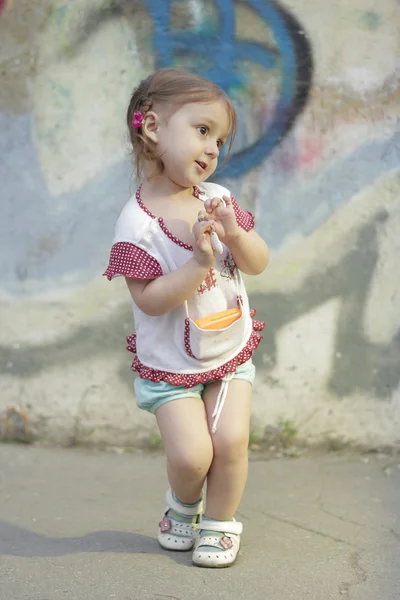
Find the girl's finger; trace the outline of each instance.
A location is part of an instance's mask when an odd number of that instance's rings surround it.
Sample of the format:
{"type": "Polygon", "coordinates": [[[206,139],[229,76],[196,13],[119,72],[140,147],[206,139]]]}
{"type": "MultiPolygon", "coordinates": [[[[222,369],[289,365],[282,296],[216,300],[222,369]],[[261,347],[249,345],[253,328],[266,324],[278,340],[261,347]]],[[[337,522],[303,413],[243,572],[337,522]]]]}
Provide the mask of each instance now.
{"type": "Polygon", "coordinates": [[[197,222],[194,224],[193,231],[196,237],[199,237],[206,232],[211,232],[211,227],[215,225],[213,220],[206,220],[208,221],[203,221],[197,222]]]}
{"type": "Polygon", "coordinates": [[[211,229],[214,225],[215,227],[215,221],[213,219],[209,219],[209,220],[203,222],[203,223],[205,227],[205,231],[211,231],[211,229]]]}
{"type": "Polygon", "coordinates": [[[228,196],[225,196],[224,194],[223,198],[226,204],[226,206],[232,205],[232,198],[228,196]]]}
{"type": "Polygon", "coordinates": [[[200,250],[206,252],[212,249],[210,241],[209,236],[203,233],[198,239],[198,246],[200,250]]]}
{"type": "Polygon", "coordinates": [[[204,221],[200,222],[200,232],[202,233],[206,233],[207,231],[211,231],[211,227],[213,223],[213,221],[209,220],[211,221],[204,221]]]}
{"type": "Polygon", "coordinates": [[[204,204],[205,209],[207,212],[208,213],[212,212],[213,208],[212,204],[212,200],[210,199],[208,199],[204,204]]]}
{"type": "Polygon", "coordinates": [[[205,207],[207,211],[209,213],[216,209],[220,204],[223,204],[222,200],[220,198],[216,197],[209,199],[205,202],[205,207]]]}

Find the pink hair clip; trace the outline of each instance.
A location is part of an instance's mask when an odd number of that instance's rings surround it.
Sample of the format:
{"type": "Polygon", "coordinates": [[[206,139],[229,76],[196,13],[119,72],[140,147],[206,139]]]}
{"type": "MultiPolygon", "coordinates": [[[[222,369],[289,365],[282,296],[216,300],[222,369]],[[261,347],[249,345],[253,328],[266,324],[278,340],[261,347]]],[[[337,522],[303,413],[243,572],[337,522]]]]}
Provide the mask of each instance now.
{"type": "Polygon", "coordinates": [[[134,112],[134,118],[132,121],[132,126],[137,129],[140,128],[144,119],[144,115],[140,112],[134,112]]]}

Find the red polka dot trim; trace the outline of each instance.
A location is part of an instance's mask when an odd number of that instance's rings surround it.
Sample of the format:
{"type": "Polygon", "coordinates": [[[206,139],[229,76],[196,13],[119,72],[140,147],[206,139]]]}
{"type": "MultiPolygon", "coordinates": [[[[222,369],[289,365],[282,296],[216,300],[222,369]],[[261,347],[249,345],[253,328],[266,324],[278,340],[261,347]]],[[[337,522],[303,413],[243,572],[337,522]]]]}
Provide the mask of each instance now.
{"type": "Polygon", "coordinates": [[[193,247],[190,245],[183,242],[173,235],[166,226],[164,220],[160,217],[159,219],[158,217],[158,222],[162,230],[168,237],[170,239],[176,244],[179,246],[191,251],[193,251],[193,247]]]}
{"type": "Polygon", "coordinates": [[[193,251],[193,247],[191,245],[187,244],[180,240],[170,232],[166,225],[162,217],[157,218],[144,204],[141,198],[140,191],[142,186],[139,186],[136,192],[136,199],[141,209],[149,216],[153,219],[157,219],[161,229],[167,236],[170,239],[179,246],[188,250],[193,251]]]}
{"type": "Polygon", "coordinates": [[[156,217],[144,204],[141,198],[140,192],[142,186],[140,185],[137,190],[136,193],[136,199],[141,209],[153,219],[156,219],[156,217]]]}
{"type": "Polygon", "coordinates": [[[253,330],[256,331],[261,331],[263,330],[265,326],[265,322],[264,322],[257,320],[253,320],[253,330]]]}
{"type": "Polygon", "coordinates": [[[132,334],[126,338],[127,346],[127,350],[135,354],[136,354],[137,351],[136,346],[136,338],[137,338],[136,334],[132,334]]]}
{"type": "MultiPolygon", "coordinates": [[[[172,373],[153,369],[143,365],[139,359],[135,357],[132,363],[132,370],[138,373],[140,378],[149,380],[157,383],[164,381],[176,386],[185,386],[185,388],[190,388],[200,383],[202,384],[211,381],[219,381],[229,373],[235,372],[238,366],[248,361],[260,343],[263,338],[258,332],[264,328],[265,324],[259,321],[253,321],[253,331],[244,349],[234,358],[227,363],[213,370],[204,373],[182,374],[172,373]]],[[[127,350],[136,354],[136,335],[132,335],[127,338],[127,350]]]]}
{"type": "Polygon", "coordinates": [[[232,204],[235,214],[238,225],[247,232],[254,228],[254,224],[255,220],[253,214],[248,211],[244,211],[239,205],[234,197],[232,195],[232,204]]]}
{"type": "Polygon", "coordinates": [[[204,194],[203,193],[198,186],[193,186],[193,196],[199,199],[200,199],[200,196],[204,194]]]}
{"type": "Polygon", "coordinates": [[[160,264],[151,256],[148,253],[129,242],[118,242],[111,247],[109,264],[106,270],[103,274],[109,281],[118,275],[140,279],[155,279],[163,274],[160,264]]]}
{"type": "Polygon", "coordinates": [[[256,309],[251,309],[250,311],[250,315],[253,320],[253,330],[256,331],[261,331],[263,330],[265,326],[265,322],[254,319],[254,317],[256,314],[256,309]]]}
{"type": "MultiPolygon", "coordinates": [[[[247,232],[254,228],[254,224],[255,220],[253,215],[249,211],[245,211],[241,209],[235,198],[231,196],[232,200],[232,204],[238,225],[247,232]]],[[[195,186],[193,188],[193,194],[196,198],[200,198],[202,193],[199,187],[195,186]]]]}
{"type": "Polygon", "coordinates": [[[187,354],[193,358],[195,358],[191,350],[190,341],[190,324],[189,317],[185,319],[184,340],[185,349],[187,353],[187,354]]]}

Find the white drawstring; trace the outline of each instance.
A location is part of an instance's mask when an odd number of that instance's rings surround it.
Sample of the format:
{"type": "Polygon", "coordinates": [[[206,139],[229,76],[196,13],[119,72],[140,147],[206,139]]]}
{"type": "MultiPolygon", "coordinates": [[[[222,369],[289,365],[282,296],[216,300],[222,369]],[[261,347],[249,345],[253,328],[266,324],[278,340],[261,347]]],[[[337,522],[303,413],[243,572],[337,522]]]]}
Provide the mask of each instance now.
{"type": "Polygon", "coordinates": [[[235,373],[230,373],[224,377],[221,381],[221,385],[220,390],[218,394],[216,404],[212,416],[214,419],[212,427],[212,433],[215,433],[217,429],[217,425],[224,405],[227,394],[229,383],[233,377],[235,373]]]}
{"type": "MultiPolygon", "coordinates": [[[[234,377],[234,373],[228,373],[221,381],[221,385],[220,390],[217,397],[216,404],[212,416],[214,419],[212,426],[212,433],[215,433],[217,429],[217,425],[225,402],[228,390],[229,385],[229,381],[234,377]]],[[[212,247],[214,252],[218,254],[222,254],[223,248],[221,243],[215,231],[214,227],[212,227],[211,237],[211,241],[212,247]]],[[[220,197],[220,200],[226,208],[226,203],[224,199],[220,197]]],[[[200,190],[200,195],[205,195],[205,191],[200,190]]],[[[189,316],[188,311],[187,302],[186,307],[187,316],[189,316]]],[[[207,199],[200,198],[204,203],[207,199]]]]}

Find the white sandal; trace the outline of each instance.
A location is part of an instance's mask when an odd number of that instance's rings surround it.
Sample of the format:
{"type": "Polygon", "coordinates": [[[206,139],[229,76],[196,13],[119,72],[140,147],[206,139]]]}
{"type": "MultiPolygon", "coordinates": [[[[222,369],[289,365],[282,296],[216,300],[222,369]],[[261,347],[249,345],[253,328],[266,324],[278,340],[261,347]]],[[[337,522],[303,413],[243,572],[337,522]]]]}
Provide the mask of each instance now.
{"type": "Polygon", "coordinates": [[[160,546],[166,550],[181,551],[187,551],[193,548],[198,530],[198,523],[201,516],[203,505],[202,501],[194,508],[184,507],[174,499],[171,488],[167,490],[166,497],[166,508],[162,519],[159,524],[158,539],[160,546]],[[197,516],[196,523],[181,522],[169,517],[166,513],[171,509],[186,516],[193,517],[197,516]]]}
{"type": "Polygon", "coordinates": [[[213,531],[223,533],[223,537],[217,536],[212,536],[208,533],[204,535],[199,535],[193,555],[193,564],[200,567],[221,568],[230,566],[236,561],[240,546],[240,538],[243,528],[243,524],[234,520],[230,521],[216,521],[208,520],[199,522],[199,530],[213,531]],[[210,546],[222,551],[219,552],[207,552],[210,546]]]}

